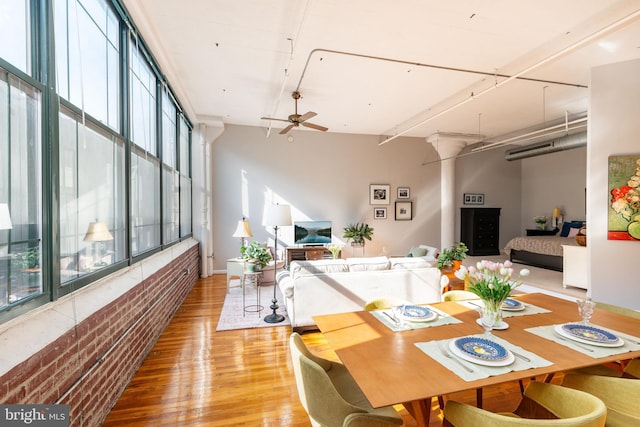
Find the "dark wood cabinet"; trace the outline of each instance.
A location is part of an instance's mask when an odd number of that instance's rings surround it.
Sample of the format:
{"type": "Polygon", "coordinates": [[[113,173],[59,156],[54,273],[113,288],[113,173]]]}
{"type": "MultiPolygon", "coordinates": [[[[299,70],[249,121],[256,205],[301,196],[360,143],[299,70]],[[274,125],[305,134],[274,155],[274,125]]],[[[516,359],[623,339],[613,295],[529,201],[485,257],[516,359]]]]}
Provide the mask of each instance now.
{"type": "Polygon", "coordinates": [[[469,249],[468,255],[474,256],[491,255],[500,255],[499,240],[499,224],[500,208],[461,208],[461,224],[460,241],[465,243],[469,249]]]}

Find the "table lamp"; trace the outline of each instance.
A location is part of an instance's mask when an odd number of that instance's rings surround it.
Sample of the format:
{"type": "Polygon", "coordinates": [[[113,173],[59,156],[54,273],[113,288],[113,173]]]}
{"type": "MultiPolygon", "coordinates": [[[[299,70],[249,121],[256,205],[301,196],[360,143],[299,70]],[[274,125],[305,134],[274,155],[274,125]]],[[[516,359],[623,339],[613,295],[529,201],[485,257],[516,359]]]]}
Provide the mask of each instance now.
{"type": "MultiPolygon", "coordinates": [[[[278,228],[282,226],[288,226],[292,225],[291,214],[291,210],[289,205],[281,205],[277,204],[268,206],[264,220],[264,225],[270,226],[274,226],[274,253],[277,254],[278,242],[278,228]]],[[[276,290],[277,286],[277,282],[274,282],[272,305],[269,307],[272,309],[272,313],[264,317],[264,321],[268,323],[278,323],[284,321],[284,316],[275,312],[279,307],[277,303],[276,290]]],[[[274,279],[277,272],[277,262],[275,262],[274,273],[274,279]]]]}
{"type": "Polygon", "coordinates": [[[245,239],[248,237],[252,237],[253,235],[251,231],[249,222],[243,216],[242,220],[238,221],[238,224],[236,229],[232,236],[241,238],[241,248],[246,245],[245,239]]]}
{"type": "Polygon", "coordinates": [[[91,222],[89,225],[85,235],[82,241],[88,242],[92,242],[92,247],[95,241],[96,243],[97,249],[94,249],[94,266],[104,266],[108,264],[100,260],[102,249],[103,242],[113,240],[113,237],[109,231],[108,227],[104,222],[100,222],[96,220],[96,222],[91,222]],[[96,263],[96,258],[99,260],[96,263]]]}
{"type": "Polygon", "coordinates": [[[556,229],[560,227],[559,226],[562,221],[562,217],[559,207],[558,209],[557,207],[553,209],[552,216],[553,227],[556,229]]]}

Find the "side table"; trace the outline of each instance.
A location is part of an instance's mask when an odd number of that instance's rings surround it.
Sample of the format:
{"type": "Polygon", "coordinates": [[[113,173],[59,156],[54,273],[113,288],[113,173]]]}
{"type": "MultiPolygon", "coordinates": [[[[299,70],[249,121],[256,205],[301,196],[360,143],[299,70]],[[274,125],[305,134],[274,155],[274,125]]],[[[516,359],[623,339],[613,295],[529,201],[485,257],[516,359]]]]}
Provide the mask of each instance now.
{"type": "Polygon", "coordinates": [[[243,316],[248,312],[257,312],[259,316],[260,311],[264,308],[260,303],[260,288],[259,283],[262,271],[251,272],[249,271],[244,271],[244,279],[242,284],[243,300],[243,316]],[[247,283],[248,283],[256,287],[256,305],[246,305],[245,300],[245,291],[247,283]]]}
{"type": "Polygon", "coordinates": [[[560,229],[545,230],[547,229],[543,230],[538,228],[539,229],[526,229],[526,235],[529,236],[552,236],[557,234],[559,230],[560,229]]]}

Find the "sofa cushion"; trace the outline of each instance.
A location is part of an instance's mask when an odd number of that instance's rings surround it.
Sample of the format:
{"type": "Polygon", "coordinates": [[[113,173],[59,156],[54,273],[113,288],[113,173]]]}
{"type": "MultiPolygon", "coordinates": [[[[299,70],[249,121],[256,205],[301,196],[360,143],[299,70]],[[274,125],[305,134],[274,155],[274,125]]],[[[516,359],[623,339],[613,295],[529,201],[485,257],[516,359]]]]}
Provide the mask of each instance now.
{"type": "Polygon", "coordinates": [[[433,267],[433,263],[427,260],[423,257],[415,258],[417,257],[406,257],[402,258],[390,258],[391,269],[407,269],[424,268],[433,267]]]}
{"type": "Polygon", "coordinates": [[[428,249],[427,248],[417,247],[412,247],[407,255],[407,257],[421,257],[426,255],[428,251],[428,249]]]}
{"type": "Polygon", "coordinates": [[[386,270],[390,269],[390,264],[389,260],[385,255],[380,257],[374,257],[352,258],[347,258],[346,262],[348,265],[349,271],[353,272],[356,271],[373,271],[386,270]]]}
{"type": "Polygon", "coordinates": [[[339,272],[348,272],[349,268],[345,260],[341,259],[329,259],[325,260],[305,261],[295,261],[291,262],[289,270],[292,278],[300,275],[307,274],[336,273],[339,272]]]}

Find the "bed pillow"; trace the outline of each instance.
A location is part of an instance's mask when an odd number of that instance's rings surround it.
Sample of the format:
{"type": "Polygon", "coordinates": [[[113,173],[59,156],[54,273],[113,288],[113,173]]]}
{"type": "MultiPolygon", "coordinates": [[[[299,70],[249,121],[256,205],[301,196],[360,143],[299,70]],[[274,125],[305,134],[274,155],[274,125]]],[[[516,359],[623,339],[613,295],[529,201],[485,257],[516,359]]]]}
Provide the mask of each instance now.
{"type": "Polygon", "coordinates": [[[572,227],[569,232],[568,236],[566,237],[571,238],[575,238],[575,236],[579,233],[579,229],[577,228],[572,227]]]}
{"type": "Polygon", "coordinates": [[[561,237],[568,237],[571,230],[573,228],[579,229],[580,228],[584,225],[583,221],[570,221],[572,222],[567,222],[563,223],[562,230],[560,234],[561,237]]]}

